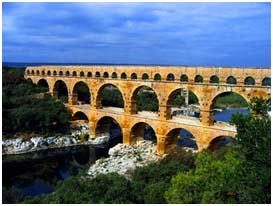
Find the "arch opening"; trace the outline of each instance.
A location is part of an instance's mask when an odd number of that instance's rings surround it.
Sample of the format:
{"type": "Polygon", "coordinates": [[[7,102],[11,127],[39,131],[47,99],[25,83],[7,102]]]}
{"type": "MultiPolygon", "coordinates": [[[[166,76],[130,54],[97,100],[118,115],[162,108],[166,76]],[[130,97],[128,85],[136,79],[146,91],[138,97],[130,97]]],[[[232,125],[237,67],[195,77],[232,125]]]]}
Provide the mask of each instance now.
{"type": "Polygon", "coordinates": [[[255,85],[255,81],[253,77],[247,77],[246,79],[245,77],[244,84],[247,85],[255,85]]]}
{"type": "Polygon", "coordinates": [[[99,78],[100,76],[100,72],[96,72],[95,75],[96,78],[99,78]]]}
{"type": "Polygon", "coordinates": [[[117,79],[117,74],[118,73],[114,72],[112,74],[112,79],[117,79]]]}
{"type": "Polygon", "coordinates": [[[84,72],[82,70],[80,73],[80,77],[84,77],[84,72]]]}
{"type": "Polygon", "coordinates": [[[169,75],[168,73],[167,80],[168,81],[174,81],[175,79],[174,75],[171,73],[169,75]]]}
{"type": "Polygon", "coordinates": [[[149,79],[149,75],[146,73],[145,72],[142,76],[142,80],[148,80],[149,79]]]}
{"type": "Polygon", "coordinates": [[[209,143],[209,145],[207,149],[211,151],[214,151],[222,148],[227,146],[231,146],[235,144],[236,140],[232,137],[228,136],[219,136],[215,138],[209,143]]]}
{"type": "Polygon", "coordinates": [[[76,71],[73,71],[72,76],[77,76],[77,75],[76,71]]]}
{"type": "Polygon", "coordinates": [[[66,71],[66,76],[70,76],[70,72],[68,71],[66,71]]]}
{"type": "Polygon", "coordinates": [[[134,114],[135,114],[141,111],[145,111],[156,112],[156,114],[159,110],[159,107],[157,95],[153,89],[147,86],[141,86],[137,88],[136,88],[133,93],[131,99],[131,113],[134,114]]]}
{"type": "Polygon", "coordinates": [[[271,78],[269,77],[267,77],[263,79],[262,82],[262,86],[271,86],[271,78]]]}
{"type": "Polygon", "coordinates": [[[215,75],[214,75],[210,77],[210,83],[215,83],[213,84],[219,83],[219,77],[215,75]]]}
{"type": "Polygon", "coordinates": [[[42,89],[46,92],[47,91],[49,91],[49,86],[48,82],[44,79],[40,79],[37,84],[39,87],[44,88],[42,89]]]}
{"type": "Polygon", "coordinates": [[[51,75],[51,71],[49,70],[47,73],[48,77],[49,76],[51,75]]]}
{"type": "Polygon", "coordinates": [[[104,72],[103,77],[104,78],[109,78],[109,76],[108,72],[104,72]]]}
{"type": "Polygon", "coordinates": [[[90,92],[89,88],[87,84],[81,81],[76,83],[73,89],[73,93],[72,104],[75,105],[79,105],[90,104],[90,92]]]}
{"type": "Polygon", "coordinates": [[[88,72],[87,75],[87,77],[92,77],[92,72],[88,72]]]}
{"type": "Polygon", "coordinates": [[[99,89],[96,101],[97,108],[109,107],[124,108],[124,102],[122,94],[118,87],[112,84],[105,84],[99,89]]]}
{"type": "Polygon", "coordinates": [[[31,84],[33,84],[33,82],[31,78],[28,78],[27,81],[31,84]]]}
{"type": "Polygon", "coordinates": [[[109,146],[112,147],[117,144],[123,142],[123,137],[121,128],[118,122],[113,118],[109,116],[104,116],[106,117],[103,117],[97,122],[95,131],[96,135],[96,139],[98,137],[108,137],[109,139],[109,146]]]}
{"type": "Polygon", "coordinates": [[[157,73],[154,77],[154,80],[157,81],[161,81],[161,75],[157,73]]]}
{"type": "Polygon", "coordinates": [[[137,74],[136,73],[132,73],[131,75],[131,79],[132,79],[136,80],[137,78],[137,74]]]}
{"type": "Polygon", "coordinates": [[[130,135],[130,143],[133,144],[137,143],[139,141],[146,140],[151,141],[156,144],[157,140],[157,138],[154,129],[148,124],[144,122],[139,122],[132,127],[130,135]]]}
{"type": "Polygon", "coordinates": [[[33,76],[35,74],[34,70],[32,70],[31,73],[33,76]]]}
{"type": "Polygon", "coordinates": [[[61,70],[59,73],[59,76],[63,76],[63,72],[61,70]]]}
{"type": "Polygon", "coordinates": [[[82,112],[79,111],[75,113],[72,117],[72,121],[74,121],[81,120],[85,122],[89,122],[89,120],[86,114],[82,112]]]}
{"type": "Polygon", "coordinates": [[[180,81],[183,82],[188,82],[188,76],[184,74],[182,76],[181,74],[180,81]]]}
{"type": "Polygon", "coordinates": [[[165,143],[166,151],[168,153],[176,147],[182,147],[186,149],[190,149],[194,151],[196,151],[198,150],[198,146],[194,137],[192,133],[189,131],[185,129],[181,128],[175,128],[168,133],[167,136],[165,143]]]}
{"type": "Polygon", "coordinates": [[[203,77],[201,75],[197,75],[196,74],[195,79],[194,81],[198,83],[203,83],[203,77]]]}
{"type": "Polygon", "coordinates": [[[226,81],[227,84],[237,84],[237,81],[235,77],[231,76],[229,76],[226,81]]]}
{"type": "Polygon", "coordinates": [[[126,73],[123,72],[121,75],[121,79],[127,79],[127,77],[126,73]]]}
{"type": "Polygon", "coordinates": [[[63,102],[64,103],[68,103],[68,90],[66,85],[64,81],[60,80],[59,80],[55,82],[53,90],[53,94],[54,98],[55,98],[63,102]]]}

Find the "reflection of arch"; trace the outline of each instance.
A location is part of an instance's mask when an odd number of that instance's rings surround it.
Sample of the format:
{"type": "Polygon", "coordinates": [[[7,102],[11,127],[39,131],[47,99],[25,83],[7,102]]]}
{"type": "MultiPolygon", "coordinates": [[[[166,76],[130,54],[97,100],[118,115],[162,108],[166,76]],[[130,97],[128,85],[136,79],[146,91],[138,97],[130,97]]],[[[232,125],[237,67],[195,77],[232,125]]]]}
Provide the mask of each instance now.
{"type": "Polygon", "coordinates": [[[131,75],[131,79],[137,79],[137,74],[136,73],[132,73],[131,75]]]}
{"type": "Polygon", "coordinates": [[[72,104],[74,105],[77,104],[90,104],[90,91],[88,86],[85,82],[81,81],[79,82],[78,82],[74,85],[72,94],[73,94],[72,104]]]}
{"type": "Polygon", "coordinates": [[[117,78],[117,73],[115,72],[112,73],[112,78],[115,79],[117,78]]]}
{"type": "Polygon", "coordinates": [[[108,136],[111,138],[109,139],[116,138],[120,138],[120,142],[122,142],[122,131],[120,126],[121,124],[114,118],[109,116],[105,116],[101,118],[96,122],[95,132],[96,136],[108,136]]]}
{"type": "Polygon", "coordinates": [[[124,98],[120,88],[115,85],[108,83],[103,85],[99,88],[96,99],[96,101],[97,108],[102,108],[103,106],[104,105],[108,106],[119,107],[124,108],[124,98]],[[107,94],[107,98],[110,98],[109,102],[105,102],[108,100],[101,98],[103,97],[103,93],[105,89],[111,90],[110,91],[108,96],[107,94]],[[118,102],[118,105],[113,105],[113,104],[115,101],[118,102]],[[118,99],[118,98],[120,94],[121,99],[118,99]],[[112,95],[114,96],[109,96],[112,95]],[[103,102],[104,100],[104,103],[103,102]]]}
{"type": "Polygon", "coordinates": [[[77,120],[85,120],[89,121],[89,120],[86,114],[80,111],[79,111],[75,113],[72,118],[72,121],[77,120]]]}
{"type": "Polygon", "coordinates": [[[61,80],[59,80],[55,82],[53,89],[53,94],[54,98],[59,99],[63,102],[66,103],[68,102],[68,90],[65,82],[61,80]]]}
{"type": "Polygon", "coordinates": [[[149,75],[146,73],[145,72],[142,76],[142,80],[146,80],[149,79],[149,75]]]}
{"type": "MultiPolygon", "coordinates": [[[[159,107],[158,106],[158,96],[154,90],[150,87],[142,85],[143,86],[140,86],[135,89],[134,90],[131,97],[131,112],[132,114],[136,114],[137,112],[137,98],[138,92],[142,92],[140,93],[145,94],[152,99],[154,94],[156,97],[156,101],[157,107],[155,111],[153,112],[158,112],[159,107]]],[[[146,104],[148,101],[150,104],[154,102],[149,101],[151,100],[145,100],[147,101],[142,102],[146,104]]]]}
{"type": "Polygon", "coordinates": [[[237,81],[235,77],[231,76],[229,76],[226,81],[227,84],[237,84],[237,81]]]}
{"type": "Polygon", "coordinates": [[[154,80],[159,81],[161,81],[161,75],[157,73],[154,77],[154,80]]]}
{"type": "Polygon", "coordinates": [[[87,77],[92,77],[92,72],[88,72],[87,75],[87,77]]]}
{"type": "Polygon", "coordinates": [[[43,87],[47,89],[48,92],[49,90],[49,86],[48,82],[44,79],[40,79],[37,84],[38,86],[43,87]]]}
{"type": "Polygon", "coordinates": [[[193,81],[201,83],[203,82],[203,77],[200,75],[196,75],[195,78],[195,80],[193,81]]]}
{"type": "Polygon", "coordinates": [[[269,77],[265,77],[262,81],[262,86],[271,86],[271,78],[269,77]]]}
{"type": "Polygon", "coordinates": [[[249,76],[250,77],[245,78],[244,83],[246,85],[255,85],[255,81],[253,77],[249,76]]]}
{"type": "Polygon", "coordinates": [[[210,77],[210,83],[219,83],[219,79],[218,76],[214,75],[210,77]]]}
{"type": "Polygon", "coordinates": [[[104,72],[103,77],[104,78],[109,78],[109,76],[108,72],[104,72]]]}
{"type": "Polygon", "coordinates": [[[181,74],[180,81],[183,82],[188,82],[188,76],[184,74],[182,76],[181,74]]]}
{"type": "Polygon", "coordinates": [[[220,149],[222,147],[236,143],[235,142],[235,141],[234,137],[228,136],[219,136],[213,139],[212,140],[209,144],[208,148],[207,149],[211,151],[214,151],[220,149]]]}
{"type": "Polygon", "coordinates": [[[127,79],[127,76],[125,72],[124,71],[121,75],[121,79],[127,79]]]}
{"type": "Polygon", "coordinates": [[[131,128],[130,139],[130,143],[132,144],[136,143],[136,142],[144,139],[145,140],[149,140],[155,142],[157,142],[156,134],[155,133],[155,129],[151,126],[148,124],[144,122],[138,122],[131,128]]]}
{"type": "Polygon", "coordinates": [[[174,81],[175,79],[174,75],[171,73],[169,75],[168,73],[167,80],[168,81],[174,81]]]}
{"type": "Polygon", "coordinates": [[[183,147],[188,147],[192,148],[196,150],[198,149],[198,147],[196,143],[195,138],[191,132],[186,129],[182,128],[175,128],[168,132],[168,133],[166,137],[165,144],[166,150],[167,152],[177,145],[183,147]]]}

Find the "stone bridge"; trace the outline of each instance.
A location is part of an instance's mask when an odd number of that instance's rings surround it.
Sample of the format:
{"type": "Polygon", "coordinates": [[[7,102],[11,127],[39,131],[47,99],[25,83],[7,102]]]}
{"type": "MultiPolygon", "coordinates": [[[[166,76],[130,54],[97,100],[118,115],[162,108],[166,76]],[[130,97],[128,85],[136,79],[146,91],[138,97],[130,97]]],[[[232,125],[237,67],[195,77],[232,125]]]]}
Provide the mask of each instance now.
{"type": "Polygon", "coordinates": [[[157,146],[158,154],[164,154],[168,149],[176,140],[179,129],[185,129],[194,135],[199,151],[208,148],[217,137],[228,136],[234,137],[236,133],[235,127],[226,123],[219,123],[214,121],[213,105],[216,99],[220,94],[232,92],[239,94],[247,101],[254,97],[260,97],[269,98],[271,91],[271,70],[268,68],[237,68],[203,67],[143,66],[39,66],[37,67],[27,67],[25,73],[25,78],[31,80],[33,83],[46,85],[53,97],[58,98],[60,83],[64,84],[67,90],[68,98],[68,107],[73,115],[80,113],[84,113],[89,120],[91,136],[96,136],[99,132],[98,125],[101,120],[107,121],[111,119],[118,123],[121,129],[123,137],[123,143],[127,144],[131,144],[137,141],[143,134],[143,127],[147,124],[153,128],[157,138],[157,146]],[[185,89],[194,93],[198,98],[200,109],[200,119],[187,117],[180,118],[171,116],[171,100],[175,93],[181,89],[185,89]],[[137,112],[136,105],[136,97],[139,90],[144,87],[152,89],[157,96],[159,107],[159,112],[137,112]],[[110,85],[116,87],[121,92],[124,103],[124,108],[108,108],[102,106],[102,90],[110,85]],[[78,96],[77,85],[82,82],[88,86],[90,94],[90,104],[78,105],[78,96]]]}

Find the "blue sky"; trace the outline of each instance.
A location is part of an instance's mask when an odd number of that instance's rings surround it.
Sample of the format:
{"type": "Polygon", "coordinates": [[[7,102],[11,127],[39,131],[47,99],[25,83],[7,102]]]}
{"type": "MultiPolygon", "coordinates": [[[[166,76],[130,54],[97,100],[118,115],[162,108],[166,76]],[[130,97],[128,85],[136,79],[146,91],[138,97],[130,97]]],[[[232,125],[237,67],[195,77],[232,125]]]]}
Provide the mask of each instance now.
{"type": "Polygon", "coordinates": [[[153,64],[208,66],[240,66],[267,67],[271,65],[270,58],[271,37],[270,30],[270,3],[2,3],[2,37],[3,61],[16,62],[45,62],[78,63],[153,64]]]}

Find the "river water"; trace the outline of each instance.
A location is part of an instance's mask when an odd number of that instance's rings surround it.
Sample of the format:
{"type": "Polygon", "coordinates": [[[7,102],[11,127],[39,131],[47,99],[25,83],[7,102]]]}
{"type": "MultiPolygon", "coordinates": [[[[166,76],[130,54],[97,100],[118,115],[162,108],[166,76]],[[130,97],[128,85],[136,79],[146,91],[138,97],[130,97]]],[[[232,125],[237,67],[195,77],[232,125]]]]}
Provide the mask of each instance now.
{"type": "MultiPolygon", "coordinates": [[[[52,149],[44,151],[32,152],[27,154],[13,155],[7,155],[2,157],[2,173],[3,187],[9,188],[12,186],[20,189],[24,196],[33,196],[41,194],[45,194],[53,192],[57,182],[62,181],[71,176],[83,173],[85,173],[92,163],[101,157],[108,157],[108,150],[116,144],[121,142],[121,138],[117,138],[115,142],[111,142],[104,147],[95,147],[90,145],[69,147],[62,149],[52,149]]],[[[249,113],[249,111],[245,109],[229,109],[222,112],[215,112],[215,120],[228,122],[232,114],[239,112],[245,114],[249,113]]],[[[193,140],[183,141],[182,138],[181,145],[191,145],[193,140]]],[[[183,132],[181,132],[182,136],[183,132]]]]}

